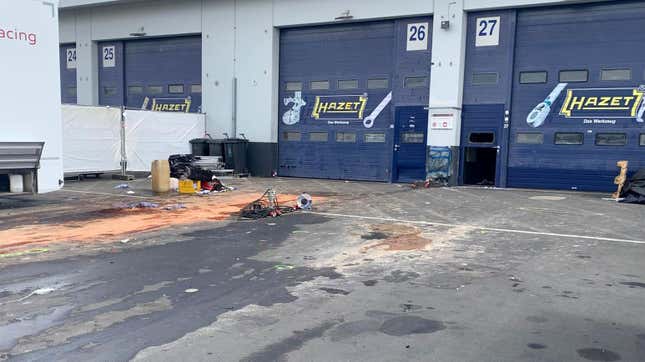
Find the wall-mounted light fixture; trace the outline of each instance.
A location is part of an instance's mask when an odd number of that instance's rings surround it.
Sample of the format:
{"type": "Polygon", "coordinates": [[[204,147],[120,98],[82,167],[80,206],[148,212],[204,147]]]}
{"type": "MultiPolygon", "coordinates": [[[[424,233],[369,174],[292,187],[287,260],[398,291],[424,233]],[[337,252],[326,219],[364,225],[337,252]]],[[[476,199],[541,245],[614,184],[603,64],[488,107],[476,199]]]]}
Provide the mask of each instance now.
{"type": "Polygon", "coordinates": [[[338,21],[349,20],[353,19],[353,17],[350,13],[350,10],[345,10],[345,11],[341,13],[341,15],[334,18],[334,20],[338,21]]]}
{"type": "Polygon", "coordinates": [[[442,20],[440,24],[441,29],[442,29],[446,30],[450,28],[450,21],[448,20],[442,20]]]}
{"type": "Polygon", "coordinates": [[[141,37],[146,36],[146,33],[144,27],[142,26],[135,32],[130,33],[129,35],[135,37],[141,37]]]}

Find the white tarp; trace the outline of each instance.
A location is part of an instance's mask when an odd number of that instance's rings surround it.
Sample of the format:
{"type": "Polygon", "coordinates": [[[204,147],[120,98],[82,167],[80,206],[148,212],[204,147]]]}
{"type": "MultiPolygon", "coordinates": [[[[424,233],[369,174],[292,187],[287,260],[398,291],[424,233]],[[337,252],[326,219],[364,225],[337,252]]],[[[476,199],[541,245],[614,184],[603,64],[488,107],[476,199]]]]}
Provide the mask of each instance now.
{"type": "Polygon", "coordinates": [[[120,132],[121,112],[120,108],[95,107],[68,105],[62,105],[63,127],[63,166],[66,173],[113,171],[120,169],[121,149],[120,132]]]}
{"type": "Polygon", "coordinates": [[[205,114],[169,112],[159,112],[132,110],[126,110],[124,114],[126,125],[126,144],[128,167],[128,171],[150,171],[152,161],[160,159],[166,159],[173,154],[191,154],[190,143],[191,139],[203,137],[205,132],[205,114]]]}

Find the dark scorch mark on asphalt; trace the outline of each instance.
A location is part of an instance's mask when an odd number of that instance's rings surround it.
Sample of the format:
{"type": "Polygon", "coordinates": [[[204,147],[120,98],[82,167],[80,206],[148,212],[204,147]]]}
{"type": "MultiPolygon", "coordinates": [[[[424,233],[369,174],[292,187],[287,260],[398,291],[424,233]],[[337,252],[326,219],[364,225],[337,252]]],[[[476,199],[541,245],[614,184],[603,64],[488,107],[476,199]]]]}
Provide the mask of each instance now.
{"type": "Polygon", "coordinates": [[[285,354],[300,349],[306,342],[320,337],[329,329],[338,323],[337,321],[328,321],[316,327],[299,331],[294,331],[292,335],[280,341],[267,346],[261,350],[250,355],[240,360],[243,362],[259,362],[280,361],[285,354]]]}
{"type": "Polygon", "coordinates": [[[530,316],[526,318],[527,321],[537,323],[543,323],[548,321],[548,319],[543,317],[537,316],[530,316]]]}
{"type": "Polygon", "coordinates": [[[402,316],[400,317],[396,317],[385,321],[381,326],[379,330],[383,333],[393,336],[401,336],[415,334],[425,334],[437,332],[446,328],[445,324],[439,321],[430,320],[419,317],[411,316],[402,316]]]}
{"type": "Polygon", "coordinates": [[[422,309],[422,306],[408,303],[405,303],[400,305],[401,309],[402,307],[403,312],[408,312],[410,311],[422,309]]]}
{"type": "Polygon", "coordinates": [[[361,239],[366,240],[377,240],[384,239],[388,238],[388,235],[382,232],[370,232],[361,236],[361,239]]]}
{"type": "Polygon", "coordinates": [[[390,282],[398,283],[405,282],[412,279],[418,278],[421,275],[415,272],[410,272],[398,270],[396,270],[389,273],[391,274],[383,278],[385,281],[390,282]]]}
{"type": "Polygon", "coordinates": [[[542,344],[536,343],[531,343],[527,344],[527,346],[532,349],[544,349],[548,346],[542,344]]]}
{"type": "Polygon", "coordinates": [[[621,356],[614,352],[609,350],[598,348],[586,348],[582,349],[577,350],[579,356],[585,359],[593,361],[601,361],[608,362],[617,361],[621,360],[621,356]]]}
{"type": "Polygon", "coordinates": [[[621,282],[620,284],[628,286],[631,288],[639,287],[640,288],[645,288],[645,283],[637,282],[621,282]]]}
{"type": "Polygon", "coordinates": [[[321,290],[330,294],[335,294],[346,295],[351,294],[349,293],[351,292],[340,289],[323,287],[324,288],[318,288],[321,290]]]}

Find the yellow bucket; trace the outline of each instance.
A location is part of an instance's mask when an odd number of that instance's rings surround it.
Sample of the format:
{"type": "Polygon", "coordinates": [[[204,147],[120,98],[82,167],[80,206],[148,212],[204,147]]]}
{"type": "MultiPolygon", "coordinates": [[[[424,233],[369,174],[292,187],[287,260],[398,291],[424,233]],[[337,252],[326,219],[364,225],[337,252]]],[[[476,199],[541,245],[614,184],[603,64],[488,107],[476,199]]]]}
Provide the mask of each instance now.
{"type": "Polygon", "coordinates": [[[201,189],[201,182],[199,181],[195,181],[187,179],[188,180],[179,180],[179,185],[178,189],[179,193],[189,194],[193,194],[201,189]]]}

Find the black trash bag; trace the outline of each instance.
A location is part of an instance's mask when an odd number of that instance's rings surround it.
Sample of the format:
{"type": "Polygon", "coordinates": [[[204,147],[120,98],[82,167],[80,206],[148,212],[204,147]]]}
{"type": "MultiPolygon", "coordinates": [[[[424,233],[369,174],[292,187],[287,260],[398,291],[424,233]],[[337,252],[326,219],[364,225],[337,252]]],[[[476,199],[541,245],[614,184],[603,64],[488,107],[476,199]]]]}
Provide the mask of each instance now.
{"type": "Polygon", "coordinates": [[[188,179],[205,182],[209,182],[213,180],[214,172],[204,169],[194,164],[201,158],[188,154],[182,155],[181,153],[177,155],[172,155],[168,158],[170,170],[170,177],[181,179],[188,179]]]}
{"type": "Polygon", "coordinates": [[[629,203],[645,204],[645,169],[639,169],[630,179],[625,185],[622,190],[620,197],[624,199],[620,202],[629,203]]]}

